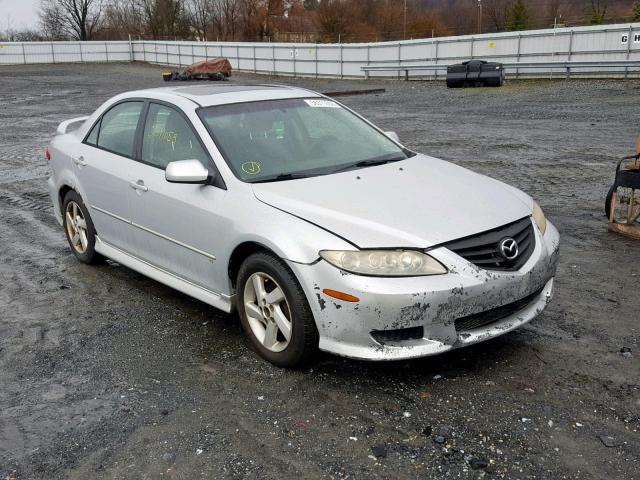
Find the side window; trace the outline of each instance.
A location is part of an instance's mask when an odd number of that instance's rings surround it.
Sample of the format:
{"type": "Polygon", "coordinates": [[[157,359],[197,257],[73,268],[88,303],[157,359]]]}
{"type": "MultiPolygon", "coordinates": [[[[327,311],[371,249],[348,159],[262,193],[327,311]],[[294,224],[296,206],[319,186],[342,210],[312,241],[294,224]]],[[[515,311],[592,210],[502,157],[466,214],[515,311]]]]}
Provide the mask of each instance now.
{"type": "Polygon", "coordinates": [[[142,150],[142,161],[163,169],[172,161],[197,159],[206,167],[208,163],[208,157],[190,126],[183,116],[175,109],[161,105],[152,103],[149,109],[144,130],[142,150]]]}
{"type": "Polygon", "coordinates": [[[99,120],[94,126],[89,134],[86,139],[86,143],[90,145],[97,146],[98,134],[100,127],[101,121],[99,120]]]}
{"type": "Polygon", "coordinates": [[[98,137],[97,146],[121,155],[128,157],[133,157],[136,131],[139,118],[144,104],[138,101],[136,102],[128,102],[122,103],[114,107],[104,114],[102,118],[98,137]]]}

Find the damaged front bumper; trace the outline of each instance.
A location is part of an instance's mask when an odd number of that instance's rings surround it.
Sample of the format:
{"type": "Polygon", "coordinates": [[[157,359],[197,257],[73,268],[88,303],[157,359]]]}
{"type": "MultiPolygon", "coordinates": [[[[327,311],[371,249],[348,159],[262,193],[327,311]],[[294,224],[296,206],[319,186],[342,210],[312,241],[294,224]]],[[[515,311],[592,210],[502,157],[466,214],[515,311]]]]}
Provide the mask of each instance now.
{"type": "Polygon", "coordinates": [[[321,260],[311,265],[289,263],[304,289],[315,317],[320,336],[319,349],[347,357],[371,360],[389,360],[406,359],[432,355],[469,345],[506,333],[530,321],[542,312],[552,298],[554,278],[558,259],[559,235],[555,227],[549,222],[544,236],[535,228],[536,246],[528,261],[517,271],[492,271],[479,268],[443,247],[428,251],[450,270],[446,275],[399,278],[368,277],[346,273],[321,260]],[[339,290],[359,298],[359,302],[353,303],[337,300],[324,294],[323,289],[339,290]]]}

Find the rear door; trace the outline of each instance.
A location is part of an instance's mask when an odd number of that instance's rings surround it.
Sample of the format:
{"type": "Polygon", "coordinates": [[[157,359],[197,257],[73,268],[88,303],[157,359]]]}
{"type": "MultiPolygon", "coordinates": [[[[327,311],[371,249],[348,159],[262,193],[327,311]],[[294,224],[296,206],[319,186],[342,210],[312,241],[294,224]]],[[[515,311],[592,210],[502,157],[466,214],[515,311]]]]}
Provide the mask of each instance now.
{"type": "Polygon", "coordinates": [[[132,252],[131,213],[129,202],[129,195],[131,179],[130,170],[134,160],[136,138],[145,104],[142,100],[120,102],[106,111],[92,129],[80,147],[76,156],[72,157],[72,166],[82,187],[84,199],[89,209],[99,238],[109,244],[127,252],[132,252]]]}
{"type": "Polygon", "coordinates": [[[228,285],[223,284],[227,278],[226,271],[218,267],[215,260],[224,233],[231,229],[230,221],[223,214],[227,193],[225,189],[210,185],[168,183],[165,178],[165,168],[171,161],[186,160],[198,160],[207,168],[212,168],[210,157],[185,115],[179,110],[167,104],[152,101],[149,105],[138,154],[138,161],[131,170],[133,182],[140,187],[129,192],[132,211],[133,230],[135,250],[142,259],[168,272],[215,292],[227,291],[228,285]]]}

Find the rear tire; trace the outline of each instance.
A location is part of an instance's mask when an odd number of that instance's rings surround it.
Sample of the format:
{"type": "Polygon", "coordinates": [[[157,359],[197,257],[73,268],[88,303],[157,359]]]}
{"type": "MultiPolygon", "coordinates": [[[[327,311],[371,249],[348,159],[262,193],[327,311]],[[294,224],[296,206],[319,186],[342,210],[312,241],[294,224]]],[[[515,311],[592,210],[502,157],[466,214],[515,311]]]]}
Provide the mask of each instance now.
{"type": "Polygon", "coordinates": [[[241,266],[238,274],[236,293],[237,307],[243,329],[249,341],[260,356],[277,366],[290,368],[302,365],[311,360],[317,352],[319,335],[314,318],[302,288],[292,272],[282,260],[267,252],[259,252],[248,257],[241,266]]]}
{"type": "Polygon", "coordinates": [[[97,264],[105,262],[105,258],[95,251],[95,244],[96,234],[94,225],[87,209],[81,198],[75,191],[71,190],[65,196],[62,205],[63,225],[70,248],[79,261],[86,264],[97,264]]]}

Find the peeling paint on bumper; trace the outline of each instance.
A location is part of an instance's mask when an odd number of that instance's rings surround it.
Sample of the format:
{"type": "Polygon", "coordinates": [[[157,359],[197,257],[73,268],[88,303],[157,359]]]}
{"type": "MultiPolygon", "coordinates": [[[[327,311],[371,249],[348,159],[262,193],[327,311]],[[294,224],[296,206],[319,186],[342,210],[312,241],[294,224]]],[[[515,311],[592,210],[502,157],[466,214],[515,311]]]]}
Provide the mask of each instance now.
{"type": "Polygon", "coordinates": [[[450,269],[448,274],[424,277],[396,278],[367,277],[345,273],[323,261],[310,265],[290,263],[292,269],[300,280],[314,314],[320,335],[320,349],[347,357],[371,360],[393,360],[414,358],[437,354],[489,339],[508,332],[530,321],[541,313],[552,298],[555,273],[558,259],[559,233],[549,221],[544,237],[535,227],[536,245],[530,258],[518,272],[484,271],[443,247],[429,252],[450,269]],[[539,291],[530,303],[519,310],[484,327],[465,332],[456,331],[454,320],[513,303],[539,291]],[[383,344],[376,342],[370,332],[377,330],[393,330],[420,326],[425,330],[422,338],[383,344]],[[325,288],[342,291],[360,298],[358,303],[341,302],[322,293],[325,288]]]}

